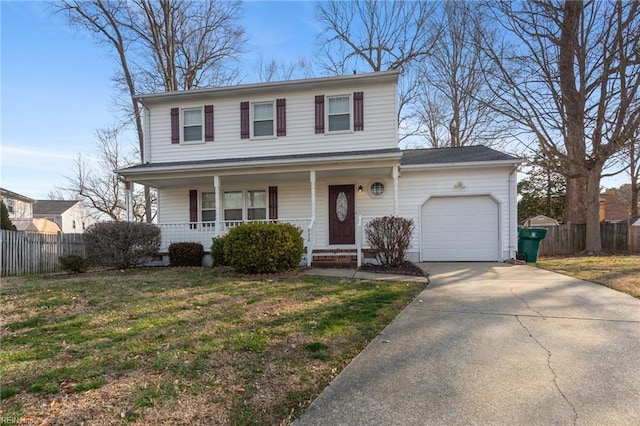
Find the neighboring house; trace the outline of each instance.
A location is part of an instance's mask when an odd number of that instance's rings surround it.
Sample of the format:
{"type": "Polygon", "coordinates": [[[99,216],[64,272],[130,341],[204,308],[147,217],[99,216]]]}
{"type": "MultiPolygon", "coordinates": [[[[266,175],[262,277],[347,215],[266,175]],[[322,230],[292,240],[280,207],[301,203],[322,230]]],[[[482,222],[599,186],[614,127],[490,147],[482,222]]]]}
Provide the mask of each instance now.
{"type": "Polygon", "coordinates": [[[540,227],[553,226],[557,226],[560,224],[557,220],[544,215],[537,215],[526,220],[523,225],[525,227],[540,227]]]}
{"type": "Polygon", "coordinates": [[[415,220],[415,231],[408,257],[414,261],[501,261],[514,257],[517,249],[516,170],[521,160],[483,146],[457,148],[402,150],[398,149],[397,98],[398,70],[375,73],[151,94],[138,97],[144,112],[144,160],[142,164],[117,171],[128,181],[149,185],[158,189],[158,222],[163,234],[162,251],[172,242],[199,241],[208,251],[212,236],[221,235],[240,222],[255,220],[289,222],[303,229],[307,262],[332,254],[362,257],[364,227],[374,216],[397,215],[415,220]]]}
{"type": "Polygon", "coordinates": [[[83,233],[85,229],[92,225],[95,221],[81,201],[73,200],[37,200],[33,206],[33,216],[37,218],[46,218],[58,224],[63,233],[67,234],[72,233],[83,233]]]}
{"type": "Polygon", "coordinates": [[[601,221],[625,221],[631,218],[630,211],[630,206],[626,206],[620,198],[613,192],[604,192],[600,194],[601,216],[601,221]]]}
{"type": "Polygon", "coordinates": [[[13,221],[19,219],[29,219],[33,218],[33,211],[32,207],[35,202],[35,200],[20,194],[1,188],[0,189],[0,197],[7,207],[9,218],[13,221]]]}

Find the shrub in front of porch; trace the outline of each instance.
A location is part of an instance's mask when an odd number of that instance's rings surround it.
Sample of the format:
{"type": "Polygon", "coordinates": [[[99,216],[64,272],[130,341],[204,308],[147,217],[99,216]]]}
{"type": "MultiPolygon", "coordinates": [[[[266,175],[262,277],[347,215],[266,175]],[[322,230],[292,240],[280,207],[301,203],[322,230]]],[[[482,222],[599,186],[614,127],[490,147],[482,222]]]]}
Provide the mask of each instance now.
{"type": "Polygon", "coordinates": [[[366,225],[365,230],[366,236],[379,264],[384,266],[395,267],[402,265],[405,261],[405,256],[409,247],[415,226],[413,220],[394,216],[387,216],[374,219],[366,225]]]}
{"type": "Polygon", "coordinates": [[[224,251],[224,247],[226,240],[226,235],[221,237],[217,237],[213,238],[211,247],[210,252],[212,260],[212,267],[223,266],[229,266],[225,259],[224,251]]]}
{"type": "Polygon", "coordinates": [[[151,224],[132,222],[101,222],[93,225],[85,231],[83,237],[86,244],[87,258],[93,265],[110,266],[125,269],[139,265],[149,258],[158,254],[161,242],[161,235],[160,228],[151,224]]]}
{"type": "Polygon", "coordinates": [[[240,225],[230,230],[224,243],[224,259],[226,263],[240,273],[277,273],[292,270],[299,266],[304,249],[304,245],[300,229],[290,224],[278,223],[265,223],[255,222],[240,225]]]}
{"type": "Polygon", "coordinates": [[[171,243],[168,249],[170,266],[202,266],[202,260],[204,256],[204,249],[202,244],[193,242],[182,242],[178,243],[171,243]]]}

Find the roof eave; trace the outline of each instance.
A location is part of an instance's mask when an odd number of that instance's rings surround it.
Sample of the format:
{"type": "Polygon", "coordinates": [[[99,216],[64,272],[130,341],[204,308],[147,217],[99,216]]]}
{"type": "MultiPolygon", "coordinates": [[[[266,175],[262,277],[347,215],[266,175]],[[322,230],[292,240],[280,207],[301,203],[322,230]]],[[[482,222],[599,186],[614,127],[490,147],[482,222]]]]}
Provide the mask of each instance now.
{"type": "Polygon", "coordinates": [[[202,164],[192,164],[173,166],[164,166],[143,168],[121,169],[115,172],[124,177],[131,176],[130,177],[171,172],[208,171],[229,171],[260,167],[303,167],[309,165],[317,165],[325,163],[330,164],[355,162],[376,160],[383,161],[387,160],[394,161],[399,161],[402,156],[401,151],[382,154],[368,154],[345,156],[337,156],[310,158],[294,161],[285,159],[246,161],[234,163],[202,164]]]}
{"type": "Polygon", "coordinates": [[[267,91],[275,89],[281,89],[303,87],[311,88],[329,85],[341,82],[358,82],[383,81],[387,80],[392,81],[396,80],[401,72],[397,70],[391,70],[379,72],[362,74],[322,77],[307,79],[300,79],[274,82],[258,83],[221,87],[205,88],[179,91],[145,94],[135,96],[134,99],[144,104],[151,103],[189,99],[219,95],[239,95],[248,92],[256,92],[267,91]]]}
{"type": "Polygon", "coordinates": [[[453,168],[476,167],[482,167],[514,165],[519,165],[525,161],[521,159],[514,159],[510,160],[498,160],[484,161],[462,162],[434,163],[419,164],[401,165],[402,170],[437,169],[442,168],[453,168]]]}

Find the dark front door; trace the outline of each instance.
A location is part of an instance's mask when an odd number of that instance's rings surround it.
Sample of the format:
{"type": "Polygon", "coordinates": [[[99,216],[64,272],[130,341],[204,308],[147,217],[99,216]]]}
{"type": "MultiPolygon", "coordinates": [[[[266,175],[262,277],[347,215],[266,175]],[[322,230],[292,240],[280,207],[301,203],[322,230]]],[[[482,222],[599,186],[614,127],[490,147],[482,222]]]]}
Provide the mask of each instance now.
{"type": "Polygon", "coordinates": [[[355,244],[355,222],[354,199],[354,185],[335,185],[329,187],[329,245],[348,244],[355,244]]]}

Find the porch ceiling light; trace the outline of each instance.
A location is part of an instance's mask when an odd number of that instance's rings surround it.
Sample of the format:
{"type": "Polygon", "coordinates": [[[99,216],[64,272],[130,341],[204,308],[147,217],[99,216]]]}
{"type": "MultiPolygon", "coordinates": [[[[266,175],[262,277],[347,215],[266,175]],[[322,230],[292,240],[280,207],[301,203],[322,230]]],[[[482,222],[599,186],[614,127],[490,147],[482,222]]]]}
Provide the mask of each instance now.
{"type": "Polygon", "coordinates": [[[358,188],[358,192],[363,192],[363,187],[361,184],[358,188]]]}

